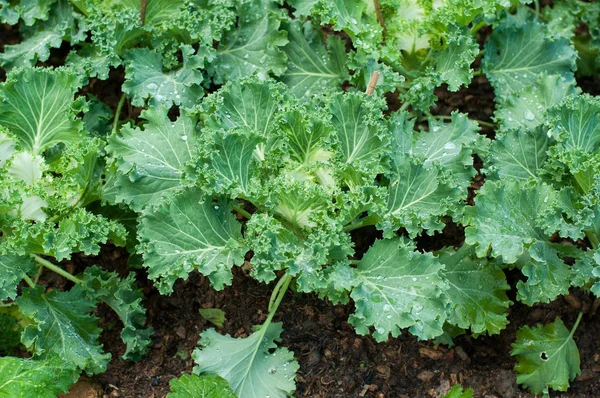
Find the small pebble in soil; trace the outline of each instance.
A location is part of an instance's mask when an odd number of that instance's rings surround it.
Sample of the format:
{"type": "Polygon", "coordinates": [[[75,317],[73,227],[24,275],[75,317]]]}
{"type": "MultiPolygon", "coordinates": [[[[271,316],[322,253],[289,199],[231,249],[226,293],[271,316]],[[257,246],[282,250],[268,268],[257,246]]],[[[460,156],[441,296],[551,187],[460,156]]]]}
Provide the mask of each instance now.
{"type": "Polygon", "coordinates": [[[432,371],[426,370],[421,372],[417,375],[417,377],[418,379],[424,382],[428,382],[435,377],[435,373],[432,371]]]}
{"type": "Polygon", "coordinates": [[[158,386],[160,382],[160,376],[152,376],[151,379],[151,385],[154,387],[158,386]]]}

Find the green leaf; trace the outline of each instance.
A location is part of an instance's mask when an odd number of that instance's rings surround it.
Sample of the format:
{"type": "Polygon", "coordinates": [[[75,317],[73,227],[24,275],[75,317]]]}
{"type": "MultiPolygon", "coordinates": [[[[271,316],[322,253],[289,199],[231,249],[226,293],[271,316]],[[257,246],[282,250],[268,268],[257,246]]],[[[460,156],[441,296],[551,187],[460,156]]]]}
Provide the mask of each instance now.
{"type": "Polygon", "coordinates": [[[548,118],[552,127],[552,137],[557,139],[564,147],[568,151],[577,151],[591,153],[595,151],[598,147],[600,142],[600,99],[586,94],[567,97],[563,102],[548,112],[548,118]]]}
{"type": "Polygon", "coordinates": [[[500,131],[504,131],[521,128],[532,130],[546,121],[546,111],[553,106],[559,103],[566,97],[579,91],[576,87],[575,79],[571,76],[547,75],[545,73],[540,75],[532,82],[520,91],[513,93],[498,101],[498,108],[495,113],[495,119],[500,121],[500,131]]]}
{"type": "Polygon", "coordinates": [[[455,384],[448,392],[448,393],[442,396],[441,398],[473,398],[473,392],[474,392],[471,388],[467,388],[467,389],[463,391],[463,387],[459,384],[455,384]]]}
{"type": "Polygon", "coordinates": [[[58,355],[62,361],[84,370],[90,375],[104,372],[111,356],[103,353],[102,345],[98,341],[100,333],[98,326],[98,318],[88,314],[96,308],[94,304],[86,299],[86,292],[81,286],[77,285],[67,292],[61,292],[56,289],[44,295],[42,286],[23,289],[23,293],[17,300],[20,309],[23,314],[33,319],[36,323],[26,327],[21,338],[24,345],[31,349],[36,357],[43,359],[58,355]]]}
{"type": "Polygon", "coordinates": [[[489,248],[493,257],[502,256],[503,261],[508,264],[514,263],[527,249],[534,241],[546,241],[548,237],[543,228],[545,226],[539,216],[551,211],[555,198],[555,191],[550,187],[544,184],[526,184],[512,180],[507,180],[499,183],[488,181],[479,191],[475,200],[476,206],[468,206],[464,208],[464,224],[469,225],[465,230],[465,242],[470,245],[477,245],[477,256],[482,257],[488,255],[489,248]]]}
{"type": "Polygon", "coordinates": [[[507,310],[511,303],[505,292],[510,289],[503,271],[497,265],[475,257],[475,251],[472,246],[464,245],[457,251],[446,249],[438,253],[439,261],[446,267],[440,272],[450,287],[446,292],[452,304],[448,322],[463,329],[471,329],[472,333],[477,334],[488,333],[489,335],[497,334],[508,325],[508,315],[507,310]]]}
{"type": "Polygon", "coordinates": [[[340,161],[348,167],[358,170],[364,170],[376,175],[377,168],[383,153],[388,149],[383,129],[381,112],[378,108],[379,104],[370,97],[360,93],[345,94],[338,94],[331,99],[332,125],[339,144],[340,161]]]}
{"type": "Polygon", "coordinates": [[[287,69],[281,80],[289,86],[292,93],[301,99],[306,99],[316,94],[321,94],[331,87],[339,87],[348,77],[348,71],[346,65],[347,59],[344,42],[338,37],[333,35],[327,38],[327,49],[323,44],[323,37],[319,27],[314,27],[313,23],[309,21],[302,23],[298,20],[294,20],[286,26],[290,41],[284,48],[288,61],[287,69]]]}
{"type": "Polygon", "coordinates": [[[195,125],[197,121],[183,112],[176,122],[171,122],[168,116],[168,109],[159,106],[150,108],[142,113],[141,117],[147,121],[144,129],[127,127],[122,128],[119,134],[110,137],[107,151],[117,159],[118,174],[113,186],[108,186],[104,195],[116,203],[123,202],[128,203],[134,210],[140,211],[149,204],[156,202],[161,198],[172,196],[183,187],[182,179],[185,163],[192,159],[199,135],[195,125]]]}
{"type": "Polygon", "coordinates": [[[212,328],[202,333],[199,345],[204,348],[194,350],[192,356],[197,365],[194,369],[195,374],[217,374],[227,380],[231,388],[238,397],[263,398],[267,396],[274,398],[284,398],[292,394],[295,389],[295,374],[299,367],[298,363],[294,360],[293,353],[286,348],[277,348],[276,344],[282,331],[282,323],[274,323],[263,326],[246,338],[233,338],[228,335],[222,336],[212,328]]]}
{"type": "Polygon", "coordinates": [[[539,325],[534,328],[525,326],[517,330],[517,340],[512,346],[511,355],[516,357],[517,361],[515,368],[517,375],[517,382],[536,394],[548,394],[550,388],[559,391],[566,391],[569,386],[569,381],[574,379],[577,375],[581,374],[580,365],[580,358],[576,343],[573,339],[573,335],[578,325],[579,319],[570,333],[562,321],[558,319],[554,322],[545,326],[539,325]]]}
{"type": "Polygon", "coordinates": [[[74,382],[78,379],[80,371],[75,369],[59,359],[55,357],[45,360],[37,360],[9,357],[0,357],[0,397],[7,398],[28,398],[32,397],[45,398],[55,398],[61,393],[65,393],[74,382]]]}
{"type": "Polygon", "coordinates": [[[146,328],[146,311],[142,304],[143,296],[142,292],[135,284],[135,275],[131,272],[126,279],[122,279],[114,272],[104,271],[96,265],[85,269],[82,280],[87,292],[88,297],[95,302],[101,300],[113,309],[123,323],[123,329],[120,336],[126,345],[126,349],[121,359],[136,361],[141,359],[147,352],[152,341],[152,328],[146,328]]]}
{"type": "Polygon", "coordinates": [[[449,288],[440,275],[443,265],[429,253],[419,253],[399,238],[376,241],[359,263],[355,271],[355,280],[351,295],[356,307],[355,313],[348,318],[359,334],[368,334],[371,326],[375,328],[373,335],[377,341],[385,341],[391,333],[393,338],[399,336],[402,328],[410,328],[409,331],[421,340],[430,339],[443,334],[442,327],[447,318],[448,300],[444,292],[449,288]]]}
{"type": "Polygon", "coordinates": [[[473,36],[466,28],[462,30],[452,26],[447,36],[447,42],[445,47],[434,55],[434,60],[435,70],[441,82],[448,84],[448,89],[454,92],[459,90],[462,85],[468,86],[474,73],[470,67],[474,61],[479,52],[479,47],[473,36]]]}
{"type": "Polygon", "coordinates": [[[169,72],[164,72],[162,58],[156,51],[145,48],[133,49],[126,54],[126,79],[122,87],[123,92],[127,93],[132,99],[133,106],[144,106],[147,98],[152,106],[159,104],[169,107],[173,104],[186,108],[193,108],[204,94],[204,90],[202,86],[203,78],[201,70],[204,66],[204,55],[194,55],[194,49],[190,46],[185,45],[181,48],[183,59],[183,65],[180,69],[169,72]]]}
{"type": "Polygon", "coordinates": [[[213,137],[214,145],[211,149],[211,158],[205,168],[208,182],[205,186],[207,192],[230,196],[233,199],[240,197],[250,197],[250,181],[251,173],[255,167],[254,162],[254,155],[258,145],[262,142],[261,138],[253,134],[248,134],[232,132],[225,133],[219,130],[213,137]]]}
{"type": "Polygon", "coordinates": [[[460,189],[448,185],[443,179],[438,167],[431,167],[426,168],[398,154],[393,162],[392,169],[389,175],[387,210],[378,228],[383,229],[385,234],[393,234],[397,229],[404,227],[412,237],[426,229],[432,231],[441,230],[444,225],[439,218],[447,214],[464,196],[460,189]]]}
{"type": "Polygon", "coordinates": [[[286,56],[280,48],[288,42],[286,32],[279,30],[280,22],[283,18],[273,7],[271,2],[267,0],[253,0],[240,5],[237,10],[238,26],[231,31],[225,33],[217,49],[217,59],[209,65],[208,70],[214,75],[213,79],[216,84],[257,74],[260,79],[266,79],[271,72],[279,77],[286,69],[286,56]]]}
{"type": "Polygon", "coordinates": [[[74,118],[80,110],[83,102],[79,100],[73,101],[73,97],[80,87],[80,83],[75,75],[65,69],[20,69],[8,76],[7,80],[0,89],[0,124],[8,128],[16,140],[23,148],[36,155],[41,155],[45,150],[59,143],[74,143],[82,138],[82,122],[74,118]]]}
{"type": "Polygon", "coordinates": [[[517,299],[528,305],[532,305],[539,302],[548,303],[560,295],[564,295],[568,294],[573,274],[569,266],[559,257],[559,253],[552,247],[546,244],[539,242],[535,242],[529,249],[530,260],[521,268],[523,274],[528,277],[527,281],[518,281],[517,286],[517,299]]]}
{"type": "Polygon", "coordinates": [[[520,25],[513,25],[506,23],[495,29],[485,47],[485,55],[482,65],[484,73],[488,76],[497,96],[502,98],[512,93],[518,93],[522,92],[543,73],[550,75],[557,75],[571,80],[577,57],[576,52],[566,38],[553,39],[544,26],[534,21],[530,21],[520,25]]]}
{"type": "Polygon", "coordinates": [[[177,196],[170,201],[164,202],[155,208],[147,208],[142,214],[138,233],[143,246],[139,247],[144,257],[144,264],[148,269],[149,277],[155,281],[162,294],[170,293],[177,278],[186,278],[192,270],[197,269],[209,278],[216,289],[222,289],[225,284],[230,284],[232,278],[230,269],[233,264],[242,264],[246,250],[242,243],[241,226],[232,213],[229,203],[213,203],[209,200],[203,201],[201,193],[190,189],[177,196]]]}
{"type": "Polygon", "coordinates": [[[541,168],[546,161],[549,142],[549,136],[540,128],[533,130],[511,130],[504,134],[495,136],[496,138],[492,143],[489,160],[486,164],[486,173],[498,179],[510,178],[520,180],[538,179],[541,172],[541,168]]]}
{"type": "Polygon", "coordinates": [[[31,258],[9,254],[7,255],[0,255],[0,301],[4,301],[8,298],[15,299],[17,295],[17,287],[25,275],[35,269],[31,258]]]}
{"type": "Polygon", "coordinates": [[[166,398],[236,398],[236,396],[228,385],[227,381],[217,375],[211,374],[201,376],[184,374],[180,377],[171,379],[170,383],[171,391],[166,398]]]}
{"type": "Polygon", "coordinates": [[[217,327],[223,327],[225,319],[225,312],[222,310],[214,308],[202,309],[202,308],[198,311],[203,318],[211,323],[217,327]]]}
{"type": "Polygon", "coordinates": [[[252,78],[242,80],[227,84],[216,93],[205,98],[202,104],[202,110],[205,115],[209,115],[205,121],[205,126],[214,130],[224,129],[245,128],[263,138],[268,138],[276,128],[278,121],[277,115],[286,101],[284,94],[288,87],[280,83],[264,82],[252,78]]]}

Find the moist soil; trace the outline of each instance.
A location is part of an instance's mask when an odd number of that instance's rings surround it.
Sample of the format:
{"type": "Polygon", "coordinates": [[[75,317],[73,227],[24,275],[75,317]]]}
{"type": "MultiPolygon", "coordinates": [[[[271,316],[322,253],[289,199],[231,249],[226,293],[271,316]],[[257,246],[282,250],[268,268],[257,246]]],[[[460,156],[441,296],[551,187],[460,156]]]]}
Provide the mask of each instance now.
{"type": "MultiPolygon", "coordinates": [[[[570,295],[548,304],[529,307],[516,302],[508,311],[510,323],[500,335],[472,337],[467,335],[456,337],[453,348],[419,340],[407,333],[383,343],[376,343],[370,336],[358,336],[347,320],[354,309],[352,304],[334,305],[311,294],[298,294],[288,291],[274,319],[284,325],[280,345],[291,349],[300,364],[295,397],[364,397],[391,398],[440,397],[456,382],[473,389],[476,397],[499,398],[534,397],[518,387],[513,369],[516,361],[509,354],[518,327],[552,322],[559,316],[570,329],[580,310],[585,314],[574,336],[580,352],[582,374],[572,383],[568,393],[551,393],[555,397],[600,397],[600,316],[596,314],[599,302],[578,290],[572,290],[570,295]]],[[[273,286],[255,282],[242,268],[235,268],[232,286],[216,292],[202,275],[194,272],[187,281],[178,281],[171,296],[160,296],[143,269],[130,270],[127,251],[105,244],[98,256],[77,256],[63,264],[69,272],[78,273],[89,265],[96,264],[125,276],[134,271],[144,294],[149,326],[154,328],[154,340],[147,357],[136,363],[119,360],[125,349],[120,337],[122,323],[107,306],[101,305],[96,312],[103,330],[101,341],[113,357],[105,373],[88,378],[84,376],[64,398],[157,398],[167,396],[171,379],[192,371],[194,365],[191,356],[201,332],[213,326],[199,315],[199,308],[218,308],[225,312],[226,320],[219,332],[236,337],[249,336],[253,326],[266,320],[268,302],[273,286]]],[[[444,86],[436,91],[440,100],[432,111],[433,115],[447,115],[456,110],[466,113],[473,119],[490,123],[494,108],[493,91],[484,76],[474,77],[470,86],[456,93],[448,92],[444,86]]],[[[445,246],[460,246],[464,240],[464,229],[448,219],[446,228],[440,233],[417,238],[418,249],[424,251],[437,250],[445,246]]],[[[122,69],[113,71],[108,82],[91,82],[87,90],[114,108],[121,94],[122,69]]],[[[352,233],[357,253],[363,253],[379,235],[374,228],[363,228],[352,233]]],[[[0,24],[0,47],[19,41],[16,29],[0,24]]],[[[41,281],[55,288],[70,288],[62,278],[46,272],[41,281]]],[[[588,78],[579,82],[585,92],[600,94],[600,79],[588,78]]],[[[483,183],[485,176],[479,173],[474,179],[466,199],[472,206],[474,193],[483,183]]],[[[508,272],[509,296],[514,302],[519,273],[508,272]]],[[[54,52],[48,65],[59,65],[67,52],[62,48],[54,52]]],[[[135,118],[140,110],[129,107],[124,110],[122,117],[135,118]]],[[[397,107],[397,100],[391,95],[387,97],[391,110],[397,107]]],[[[493,137],[493,129],[482,125],[482,134],[493,137]]],[[[475,157],[474,165],[481,170],[481,161],[475,157]]],[[[0,69],[0,81],[5,78],[0,69]]]]}

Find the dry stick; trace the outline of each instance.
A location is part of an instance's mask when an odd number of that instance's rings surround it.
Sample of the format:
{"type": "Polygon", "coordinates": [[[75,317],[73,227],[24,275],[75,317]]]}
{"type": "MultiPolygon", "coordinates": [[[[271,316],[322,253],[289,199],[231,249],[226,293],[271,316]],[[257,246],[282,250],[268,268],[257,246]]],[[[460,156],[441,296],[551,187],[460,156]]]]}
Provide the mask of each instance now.
{"type": "Polygon", "coordinates": [[[368,95],[372,95],[376,87],[380,73],[379,71],[374,71],[372,74],[367,87],[366,94],[368,95]]]}
{"type": "Polygon", "coordinates": [[[381,9],[379,2],[379,0],[373,0],[374,7],[376,12],[377,19],[382,28],[382,33],[383,41],[385,41],[387,33],[385,23],[381,9]]]}
{"type": "Polygon", "coordinates": [[[140,21],[142,26],[144,25],[145,21],[147,5],[148,0],[141,0],[140,9],[140,21]]]}

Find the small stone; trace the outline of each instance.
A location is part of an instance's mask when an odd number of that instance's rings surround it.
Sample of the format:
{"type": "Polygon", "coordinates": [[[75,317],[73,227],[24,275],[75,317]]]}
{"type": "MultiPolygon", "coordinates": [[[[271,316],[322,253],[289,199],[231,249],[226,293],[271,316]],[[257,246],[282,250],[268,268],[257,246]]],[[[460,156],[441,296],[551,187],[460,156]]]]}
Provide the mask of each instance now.
{"type": "Polygon", "coordinates": [[[434,349],[426,347],[422,347],[420,348],[419,349],[419,353],[423,356],[433,360],[439,360],[443,358],[444,357],[444,353],[434,349]]]}
{"type": "Polygon", "coordinates": [[[428,382],[432,380],[435,375],[436,374],[432,371],[427,370],[420,372],[417,376],[418,379],[424,382],[428,382]]]}
{"type": "Polygon", "coordinates": [[[569,294],[565,296],[564,295],[564,299],[573,309],[578,310],[582,307],[582,305],[581,301],[578,297],[573,294],[569,294]]]}
{"type": "Polygon", "coordinates": [[[391,374],[391,370],[389,366],[382,364],[380,364],[376,366],[376,371],[386,379],[390,379],[389,378],[391,374]]]}
{"type": "Polygon", "coordinates": [[[461,360],[465,362],[470,363],[470,359],[461,346],[456,346],[455,349],[455,351],[458,356],[461,360]]]}
{"type": "Polygon", "coordinates": [[[581,382],[583,382],[591,380],[595,378],[596,376],[592,370],[590,369],[582,369],[581,374],[582,375],[577,376],[576,381],[581,382]]]}

